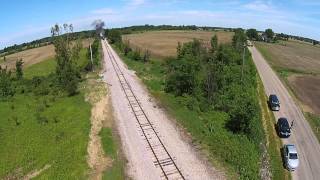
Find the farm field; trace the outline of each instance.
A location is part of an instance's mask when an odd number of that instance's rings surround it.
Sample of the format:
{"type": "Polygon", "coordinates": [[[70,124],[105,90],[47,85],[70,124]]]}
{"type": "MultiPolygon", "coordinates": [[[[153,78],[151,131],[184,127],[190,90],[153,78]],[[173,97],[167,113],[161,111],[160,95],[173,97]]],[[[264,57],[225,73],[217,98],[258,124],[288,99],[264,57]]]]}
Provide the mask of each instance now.
{"type": "Polygon", "coordinates": [[[163,58],[177,55],[176,54],[176,49],[178,42],[183,43],[191,41],[195,38],[205,42],[209,43],[211,38],[215,34],[217,34],[219,43],[227,43],[232,41],[233,32],[215,31],[217,32],[211,31],[150,31],[148,32],[125,35],[123,37],[123,41],[129,40],[131,46],[143,50],[147,47],[150,51],[153,57],[159,58],[163,58]]]}
{"type": "Polygon", "coordinates": [[[320,115],[320,76],[311,76],[303,75],[305,76],[298,75],[300,76],[291,76],[288,78],[289,82],[292,86],[296,93],[299,99],[303,101],[308,107],[304,107],[306,108],[311,107],[312,109],[311,111],[315,113],[316,114],[320,115]]]}
{"type": "MultiPolygon", "coordinates": [[[[48,46],[44,46],[36,48],[26,50],[12,54],[6,56],[6,60],[4,63],[3,57],[0,57],[0,65],[5,66],[6,66],[10,69],[14,68],[15,66],[16,60],[22,59],[24,63],[24,67],[28,67],[32,65],[51,58],[52,59],[55,55],[54,46],[52,45],[46,45],[48,46]]],[[[88,47],[90,41],[86,39],[87,40],[83,40],[82,45],[83,43],[83,47],[88,47]]]]}
{"type": "Polygon", "coordinates": [[[277,71],[286,72],[300,73],[307,74],[320,74],[320,47],[294,41],[281,41],[278,43],[273,43],[255,42],[256,46],[262,54],[266,57],[269,62],[277,71]]]}

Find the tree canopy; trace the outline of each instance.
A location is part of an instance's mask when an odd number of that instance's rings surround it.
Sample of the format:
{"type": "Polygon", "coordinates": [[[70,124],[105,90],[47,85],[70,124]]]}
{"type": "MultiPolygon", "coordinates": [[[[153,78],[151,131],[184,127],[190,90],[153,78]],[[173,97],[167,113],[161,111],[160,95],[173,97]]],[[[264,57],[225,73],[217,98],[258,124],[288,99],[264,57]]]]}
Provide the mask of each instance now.
{"type": "Polygon", "coordinates": [[[247,37],[251,40],[257,40],[259,38],[257,30],[252,28],[253,29],[248,29],[246,32],[247,37]]]}

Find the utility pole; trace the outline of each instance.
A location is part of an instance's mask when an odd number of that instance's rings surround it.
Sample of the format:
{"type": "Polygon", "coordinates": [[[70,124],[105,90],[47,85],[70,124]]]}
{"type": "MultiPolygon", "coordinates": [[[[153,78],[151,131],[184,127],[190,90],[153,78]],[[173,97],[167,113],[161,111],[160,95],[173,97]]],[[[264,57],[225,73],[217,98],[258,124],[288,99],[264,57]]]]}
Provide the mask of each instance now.
{"type": "Polygon", "coordinates": [[[241,78],[241,83],[243,81],[243,77],[244,67],[245,56],[246,48],[245,43],[244,45],[243,48],[244,46],[243,52],[242,65],[241,78]]]}
{"type": "Polygon", "coordinates": [[[92,71],[94,70],[93,61],[92,51],[91,44],[91,39],[90,41],[90,46],[89,44],[90,48],[90,55],[91,59],[92,71]]]}

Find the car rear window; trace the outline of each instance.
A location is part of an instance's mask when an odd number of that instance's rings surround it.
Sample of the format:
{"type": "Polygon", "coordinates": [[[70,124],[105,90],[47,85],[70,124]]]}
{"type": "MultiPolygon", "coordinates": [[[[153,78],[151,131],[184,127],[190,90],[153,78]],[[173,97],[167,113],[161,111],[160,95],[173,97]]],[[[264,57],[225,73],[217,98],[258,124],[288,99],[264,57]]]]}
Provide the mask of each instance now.
{"type": "Polygon", "coordinates": [[[289,159],[298,159],[298,157],[296,153],[290,153],[289,155],[289,159]]]}
{"type": "Polygon", "coordinates": [[[279,103],[279,101],[276,95],[271,95],[271,99],[272,103],[279,103]]]}

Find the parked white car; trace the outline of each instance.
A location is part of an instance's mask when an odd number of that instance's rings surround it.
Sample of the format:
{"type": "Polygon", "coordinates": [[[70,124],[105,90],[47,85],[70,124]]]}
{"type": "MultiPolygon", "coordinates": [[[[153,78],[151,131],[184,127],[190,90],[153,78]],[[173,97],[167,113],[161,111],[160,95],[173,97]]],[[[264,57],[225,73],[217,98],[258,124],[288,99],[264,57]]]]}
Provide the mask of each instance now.
{"type": "Polygon", "coordinates": [[[299,161],[298,154],[296,148],[293,144],[285,144],[283,148],[283,154],[284,160],[286,167],[289,171],[294,171],[299,165],[299,161]]]}

